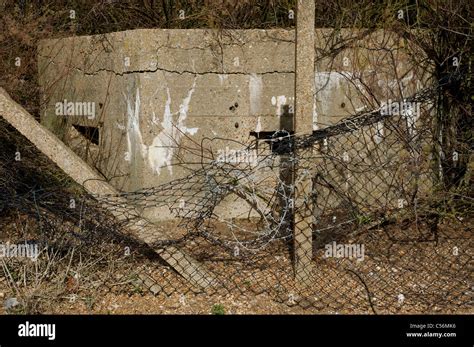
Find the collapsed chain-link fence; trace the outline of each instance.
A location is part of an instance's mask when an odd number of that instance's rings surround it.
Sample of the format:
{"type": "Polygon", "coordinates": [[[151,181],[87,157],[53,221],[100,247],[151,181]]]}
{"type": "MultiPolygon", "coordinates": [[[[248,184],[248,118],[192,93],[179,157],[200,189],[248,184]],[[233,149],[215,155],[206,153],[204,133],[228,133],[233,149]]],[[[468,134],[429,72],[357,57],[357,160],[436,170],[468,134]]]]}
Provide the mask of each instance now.
{"type": "MultiPolygon", "coordinates": [[[[80,293],[80,282],[89,282],[96,291],[151,292],[156,295],[187,294],[210,296],[233,293],[249,297],[264,293],[277,302],[319,312],[373,313],[422,312],[464,312],[471,309],[471,287],[472,235],[468,219],[455,225],[439,222],[439,179],[430,103],[438,88],[427,88],[403,102],[404,107],[360,113],[304,136],[281,131],[242,145],[242,150],[223,156],[214,152],[212,142],[233,140],[212,139],[186,151],[194,154],[196,160],[178,163],[187,174],[163,185],[113,196],[94,197],[69,187],[66,179],[57,176],[53,167],[42,170],[34,150],[25,148],[25,140],[3,124],[4,148],[1,167],[0,210],[6,221],[16,215],[31,216],[36,222],[35,227],[25,228],[18,238],[40,246],[40,258],[67,255],[68,262],[77,261],[77,254],[94,259],[93,264],[108,268],[110,258],[122,265],[104,272],[92,272],[80,279],[67,276],[57,280],[67,283],[68,296],[80,293]],[[294,261],[297,250],[305,252],[310,261],[303,282],[295,278],[294,261]],[[294,230],[298,228],[298,213],[311,222],[311,237],[295,243],[294,230]],[[169,214],[171,218],[145,226],[140,215],[169,214]],[[21,160],[5,153],[26,153],[21,160]],[[138,225],[138,233],[129,230],[131,225],[138,225]],[[300,192],[295,187],[306,185],[300,192]]],[[[13,288],[18,288],[21,273],[13,274],[17,259],[3,260],[3,278],[13,288]]],[[[465,196],[467,209],[472,198],[465,196]]]]}

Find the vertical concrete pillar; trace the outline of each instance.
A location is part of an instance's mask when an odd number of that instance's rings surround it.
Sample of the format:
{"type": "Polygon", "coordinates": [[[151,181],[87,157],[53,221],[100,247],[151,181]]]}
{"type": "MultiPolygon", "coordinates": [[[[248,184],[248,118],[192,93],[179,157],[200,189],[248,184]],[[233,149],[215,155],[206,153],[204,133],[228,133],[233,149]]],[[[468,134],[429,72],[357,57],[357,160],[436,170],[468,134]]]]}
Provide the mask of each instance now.
{"type": "MultiPolygon", "coordinates": [[[[314,68],[315,52],[314,48],[315,32],[315,5],[314,0],[297,0],[296,25],[296,44],[295,104],[294,130],[296,135],[312,134],[313,114],[313,100],[315,91],[314,78],[314,68]]],[[[294,149],[294,189],[293,193],[294,217],[293,229],[294,233],[294,265],[296,280],[302,284],[309,284],[309,278],[311,273],[312,245],[312,226],[313,220],[311,199],[312,181],[307,169],[303,165],[303,159],[310,149],[304,149],[305,153],[300,149],[294,149]]]]}

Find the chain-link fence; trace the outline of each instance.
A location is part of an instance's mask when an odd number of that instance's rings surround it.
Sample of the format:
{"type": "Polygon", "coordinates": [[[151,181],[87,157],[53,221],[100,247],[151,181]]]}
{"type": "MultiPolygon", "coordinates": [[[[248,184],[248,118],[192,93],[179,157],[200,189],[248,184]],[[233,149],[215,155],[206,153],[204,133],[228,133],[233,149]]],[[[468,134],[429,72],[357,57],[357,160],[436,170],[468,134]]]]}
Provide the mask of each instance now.
{"type": "MultiPolygon", "coordinates": [[[[2,282],[18,295],[22,288],[36,288],[29,297],[41,297],[44,293],[40,278],[51,284],[55,283],[58,298],[69,299],[91,289],[97,294],[114,292],[217,296],[233,294],[249,298],[263,293],[278,302],[312,312],[374,313],[421,312],[465,312],[471,309],[472,235],[469,218],[463,219],[453,212],[450,218],[459,222],[452,225],[441,218],[446,210],[446,193],[440,188],[431,110],[428,106],[438,87],[426,89],[399,104],[398,108],[379,109],[358,114],[304,136],[282,131],[242,145],[243,150],[223,158],[206,145],[186,150],[195,154],[196,160],[178,163],[188,172],[186,176],[156,187],[123,193],[118,196],[96,197],[85,194],[49,165],[11,128],[2,123],[3,148],[1,165],[0,204],[4,231],[2,241],[17,240],[41,249],[34,266],[14,257],[2,259],[2,282]],[[297,257],[307,257],[303,280],[295,278],[294,262],[297,257]],[[140,216],[165,211],[174,217],[153,224],[140,216]],[[299,228],[312,236],[299,240],[294,231],[299,228]],[[229,215],[229,206],[235,207],[229,215]]],[[[466,192],[458,193],[461,204],[469,216],[472,199],[466,192]]]]}

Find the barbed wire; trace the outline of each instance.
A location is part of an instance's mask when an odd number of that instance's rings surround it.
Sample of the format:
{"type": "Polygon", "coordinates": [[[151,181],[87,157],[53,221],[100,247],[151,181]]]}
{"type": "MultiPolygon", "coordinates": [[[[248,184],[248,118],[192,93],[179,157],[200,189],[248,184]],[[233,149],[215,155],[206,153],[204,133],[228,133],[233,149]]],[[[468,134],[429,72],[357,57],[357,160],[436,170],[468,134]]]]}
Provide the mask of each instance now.
{"type": "MultiPolygon", "coordinates": [[[[92,196],[65,188],[68,183],[52,188],[53,178],[45,171],[41,182],[21,175],[26,161],[29,169],[41,167],[33,149],[21,163],[2,155],[0,187],[0,213],[7,214],[13,211],[34,217],[38,223],[34,241],[57,251],[66,251],[72,248],[94,257],[106,250],[130,266],[122,278],[97,280],[103,290],[114,291],[119,287],[129,290],[142,286],[155,294],[194,293],[211,296],[224,293],[239,293],[245,295],[267,294],[277,302],[324,312],[359,312],[382,313],[409,312],[457,312],[470,310],[470,270],[472,233],[466,228],[433,225],[431,221],[437,196],[431,117],[431,104],[441,86],[436,85],[400,102],[416,102],[422,104],[421,115],[384,113],[379,109],[354,115],[308,135],[279,133],[271,138],[240,145],[248,153],[254,153],[245,160],[222,160],[209,148],[189,148],[188,152],[196,156],[195,160],[178,163],[188,172],[185,176],[155,187],[120,193],[119,197],[128,199],[129,207],[117,202],[116,196],[92,196]],[[293,273],[294,242],[295,187],[303,181],[311,183],[311,189],[302,197],[313,218],[311,260],[307,283],[303,285],[295,279],[293,273]],[[142,265],[169,246],[177,247],[204,266],[213,275],[212,285],[197,288],[160,262],[152,261],[150,266],[142,265]],[[148,212],[164,207],[170,211],[171,221],[155,222],[157,228],[164,229],[167,239],[146,244],[128,232],[126,226],[148,212]],[[240,210],[229,217],[229,206],[239,206],[240,210]],[[124,247],[137,256],[123,255],[124,247]],[[115,218],[119,213],[123,215],[120,221],[115,218]],[[293,176],[296,164],[298,168],[297,175],[293,176]]],[[[2,153],[6,153],[27,140],[16,137],[2,153]]],[[[13,136],[14,131],[3,124],[2,136],[13,136]]]]}

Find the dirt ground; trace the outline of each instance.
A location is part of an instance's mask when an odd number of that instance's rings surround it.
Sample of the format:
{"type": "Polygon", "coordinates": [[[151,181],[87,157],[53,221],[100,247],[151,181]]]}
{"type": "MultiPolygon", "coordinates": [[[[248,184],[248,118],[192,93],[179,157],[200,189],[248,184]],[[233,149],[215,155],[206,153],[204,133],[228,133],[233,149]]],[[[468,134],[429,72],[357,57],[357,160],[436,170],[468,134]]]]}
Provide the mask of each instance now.
{"type": "Polygon", "coordinates": [[[427,237],[423,242],[410,239],[428,235],[423,225],[392,225],[363,232],[344,241],[348,243],[360,243],[365,245],[364,261],[344,258],[325,258],[323,249],[315,249],[311,286],[300,287],[294,282],[289,254],[280,248],[270,249],[262,256],[250,258],[241,261],[227,258],[212,245],[196,242],[187,244],[190,253],[202,261],[217,276],[218,284],[211,290],[199,293],[168,268],[151,259],[136,259],[132,262],[116,261],[96,269],[90,273],[71,266],[68,273],[81,272],[81,277],[66,276],[63,282],[50,287],[47,282],[37,286],[23,286],[21,277],[14,285],[4,276],[0,276],[0,301],[4,302],[9,298],[17,298],[20,304],[7,310],[2,304],[0,313],[87,314],[302,314],[445,313],[473,313],[472,300],[472,221],[463,221],[455,224],[451,221],[440,224],[437,240],[427,237]]]}

